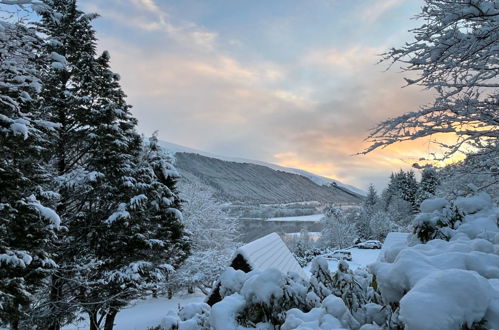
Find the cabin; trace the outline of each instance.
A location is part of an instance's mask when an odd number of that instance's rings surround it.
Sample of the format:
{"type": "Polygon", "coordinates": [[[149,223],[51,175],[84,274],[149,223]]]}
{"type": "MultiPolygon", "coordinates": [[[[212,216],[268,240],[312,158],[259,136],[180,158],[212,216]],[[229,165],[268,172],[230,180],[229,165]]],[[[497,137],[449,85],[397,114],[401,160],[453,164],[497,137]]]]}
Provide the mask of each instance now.
{"type": "MultiPolygon", "coordinates": [[[[272,233],[247,244],[237,249],[229,267],[246,272],[254,270],[263,270],[273,268],[278,270],[285,274],[289,272],[294,272],[304,279],[308,278],[305,273],[283,241],[277,233],[272,233]]],[[[211,306],[220,301],[221,297],[219,291],[220,285],[218,282],[215,288],[207,299],[207,303],[211,306]]]]}

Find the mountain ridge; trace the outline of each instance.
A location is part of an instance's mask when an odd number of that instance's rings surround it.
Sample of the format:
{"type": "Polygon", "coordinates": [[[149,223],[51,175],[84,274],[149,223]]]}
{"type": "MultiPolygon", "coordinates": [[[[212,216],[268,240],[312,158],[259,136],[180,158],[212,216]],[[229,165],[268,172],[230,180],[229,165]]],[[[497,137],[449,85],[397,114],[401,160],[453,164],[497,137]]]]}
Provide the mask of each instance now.
{"type": "Polygon", "coordinates": [[[174,154],[177,153],[186,153],[197,154],[206,157],[236,163],[245,163],[263,166],[274,170],[302,176],[321,186],[327,186],[334,185],[341,190],[342,190],[356,194],[354,195],[366,196],[366,192],[354,186],[347,184],[345,184],[337,180],[325,177],[300,169],[286,167],[262,161],[236,157],[224,156],[219,155],[195,149],[172,143],[164,141],[159,141],[159,144],[164,148],[174,154]]]}

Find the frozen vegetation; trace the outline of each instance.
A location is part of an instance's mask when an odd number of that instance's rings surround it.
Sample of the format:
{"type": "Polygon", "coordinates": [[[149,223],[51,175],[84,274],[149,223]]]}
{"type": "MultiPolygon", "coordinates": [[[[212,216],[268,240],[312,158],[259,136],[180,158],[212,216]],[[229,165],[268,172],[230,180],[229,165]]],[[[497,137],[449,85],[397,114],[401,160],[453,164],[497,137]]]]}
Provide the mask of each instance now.
{"type": "Polygon", "coordinates": [[[435,159],[421,159],[413,166],[421,171],[420,179],[413,170],[395,172],[379,195],[372,184],[364,197],[339,184],[301,171],[239,161],[231,162],[185,152],[177,153],[178,172],[171,156],[161,148],[156,136],[146,139],[140,135],[118,75],[111,70],[109,52],[98,53],[96,34],[91,23],[98,15],[81,12],[75,0],[0,0],[0,326],[15,330],[35,329],[50,330],[88,328],[92,330],[151,328],[159,330],[190,329],[241,330],[418,329],[499,329],[499,152],[498,97],[499,2],[495,0],[425,0],[418,18],[425,23],[411,31],[415,39],[383,55],[391,63],[402,63],[408,85],[419,85],[434,91],[435,100],[413,112],[384,121],[371,131],[365,154],[401,141],[452,134],[454,142],[441,143],[443,160],[463,152],[465,159],[439,169],[431,165],[435,159]],[[296,260],[276,233],[265,236],[262,227],[256,227],[260,239],[241,247],[242,217],[259,218],[259,222],[303,227],[299,235],[288,235],[287,243],[296,260]],[[351,248],[357,241],[386,240],[381,251],[351,248]],[[311,240],[305,226],[320,222],[318,240],[311,240]],[[208,305],[206,297],[213,289],[221,298],[208,305]],[[28,13],[22,20],[13,13],[20,8],[28,13]],[[359,204],[342,210],[339,204],[359,204]]]}

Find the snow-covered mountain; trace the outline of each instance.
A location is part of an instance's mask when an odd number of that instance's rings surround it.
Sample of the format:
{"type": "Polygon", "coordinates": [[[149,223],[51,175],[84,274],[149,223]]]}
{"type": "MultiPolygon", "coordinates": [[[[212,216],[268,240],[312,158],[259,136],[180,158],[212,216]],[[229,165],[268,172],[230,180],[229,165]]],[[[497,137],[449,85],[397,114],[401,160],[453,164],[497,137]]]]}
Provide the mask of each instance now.
{"type": "Polygon", "coordinates": [[[166,142],[160,141],[161,146],[175,154],[176,166],[186,179],[200,180],[216,189],[226,199],[231,201],[238,200],[265,203],[282,203],[315,200],[323,202],[357,203],[365,193],[361,190],[355,187],[299,169],[289,168],[265,162],[240,158],[222,156],[166,142]]]}

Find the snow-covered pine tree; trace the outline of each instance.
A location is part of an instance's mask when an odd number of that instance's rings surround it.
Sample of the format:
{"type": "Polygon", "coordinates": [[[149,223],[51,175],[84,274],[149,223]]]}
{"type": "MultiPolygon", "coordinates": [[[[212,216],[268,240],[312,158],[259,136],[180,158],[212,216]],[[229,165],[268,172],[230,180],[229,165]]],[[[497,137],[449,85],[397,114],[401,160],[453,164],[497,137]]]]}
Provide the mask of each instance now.
{"type": "Polygon", "coordinates": [[[367,195],[364,201],[363,205],[365,209],[374,209],[378,203],[379,202],[379,198],[377,194],[377,192],[373,184],[369,184],[368,191],[367,195]]]}
{"type": "Polygon", "coordinates": [[[42,62],[39,57],[41,42],[33,30],[20,23],[14,24],[0,20],[0,325],[8,325],[12,329],[29,326],[27,320],[31,315],[30,309],[34,299],[34,293],[43,285],[43,281],[55,264],[47,250],[55,236],[61,221],[54,211],[42,204],[47,193],[41,188],[45,181],[47,169],[40,160],[41,154],[45,144],[44,135],[51,126],[36,110],[36,105],[39,100],[40,84],[39,73],[42,62]]]}
{"type": "Polygon", "coordinates": [[[398,184],[399,176],[395,173],[391,173],[387,187],[384,189],[381,195],[382,205],[385,211],[387,211],[390,204],[393,198],[396,196],[398,188],[398,184]]]}
{"type": "Polygon", "coordinates": [[[167,274],[185,258],[188,247],[181,222],[180,203],[175,190],[176,173],[154,141],[144,147],[141,138],[135,130],[136,121],[131,115],[116,74],[109,69],[109,55],[106,51],[97,59],[95,50],[96,38],[91,22],[97,15],[84,13],[78,9],[75,0],[45,0],[41,11],[40,32],[47,37],[45,52],[52,62],[44,78],[45,83],[43,108],[59,126],[52,138],[50,153],[54,168],[54,182],[60,196],[57,209],[64,218],[68,231],[58,247],[58,261],[63,267],[53,276],[49,302],[51,307],[45,327],[56,330],[69,318],[72,311],[82,309],[89,314],[91,329],[97,329],[104,323],[104,329],[112,329],[116,313],[132,299],[137,298],[167,279],[167,274]],[[72,305],[66,304],[71,299],[72,305]]]}
{"type": "Polygon", "coordinates": [[[418,184],[415,175],[414,171],[410,170],[411,171],[404,172],[404,174],[402,182],[403,184],[401,188],[402,192],[402,199],[410,203],[416,213],[417,209],[416,202],[416,195],[418,188],[418,184]]]}
{"type": "Polygon", "coordinates": [[[416,205],[419,207],[424,200],[434,197],[438,185],[440,180],[437,172],[434,167],[425,167],[421,174],[421,180],[418,186],[418,189],[416,195],[416,205]]]}
{"type": "Polygon", "coordinates": [[[78,261],[73,256],[70,247],[74,246],[73,226],[84,202],[82,198],[91,188],[83,164],[89,152],[93,147],[88,138],[89,129],[88,125],[93,101],[89,95],[95,81],[95,34],[90,25],[91,20],[97,15],[85,15],[77,9],[76,1],[67,0],[46,0],[39,10],[41,20],[38,25],[39,34],[46,36],[43,51],[49,63],[42,77],[43,85],[41,109],[58,127],[50,136],[50,145],[46,153],[53,169],[52,188],[60,197],[55,203],[57,211],[69,229],[68,234],[61,238],[54,250],[57,251],[57,260],[61,267],[52,276],[47,302],[48,309],[38,319],[40,326],[52,330],[57,330],[74,315],[76,306],[67,302],[75,300],[71,296],[72,289],[67,287],[71,281],[64,280],[71,278],[73,269],[78,268],[78,261]]]}
{"type": "MultiPolygon", "coordinates": [[[[126,163],[117,163],[120,167],[113,169],[109,166],[106,174],[101,167],[102,177],[96,181],[96,191],[98,195],[112,200],[103,201],[101,197],[95,198],[93,205],[94,213],[89,209],[81,222],[94,229],[81,229],[81,241],[88,245],[81,256],[81,260],[87,260],[90,267],[83,268],[75,275],[85,284],[77,288],[77,300],[84,306],[92,321],[91,329],[99,329],[103,324],[105,330],[111,330],[117,313],[132,300],[154,292],[170,280],[171,273],[187,257],[189,242],[185,235],[181,221],[180,202],[175,187],[177,173],[157,144],[157,140],[154,136],[140,153],[135,167],[129,168],[126,163]],[[114,192],[118,195],[112,196],[106,194],[114,192]]],[[[124,158],[127,154],[120,153],[124,158]]]]}
{"type": "Polygon", "coordinates": [[[376,213],[381,211],[382,205],[378,196],[375,188],[373,184],[370,184],[368,188],[368,193],[357,217],[354,218],[356,227],[359,234],[360,238],[365,239],[374,239],[373,232],[371,224],[371,220],[376,213]]]}

